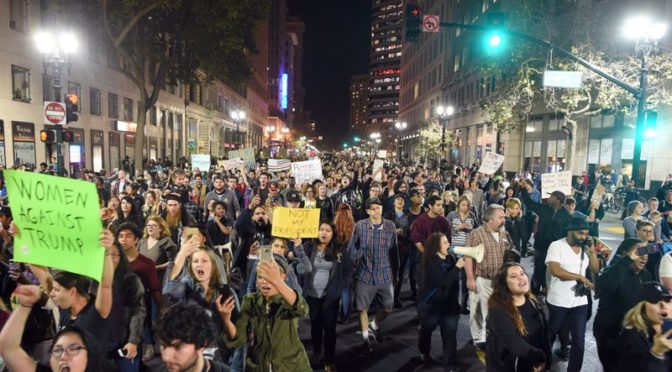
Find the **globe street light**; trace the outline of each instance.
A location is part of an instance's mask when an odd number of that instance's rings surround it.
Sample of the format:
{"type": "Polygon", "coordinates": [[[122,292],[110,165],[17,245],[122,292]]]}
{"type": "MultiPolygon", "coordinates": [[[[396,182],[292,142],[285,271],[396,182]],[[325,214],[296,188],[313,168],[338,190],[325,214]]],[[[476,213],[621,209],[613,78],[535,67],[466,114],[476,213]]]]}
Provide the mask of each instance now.
{"type": "Polygon", "coordinates": [[[648,85],[648,58],[650,54],[656,51],[658,42],[665,34],[668,26],[660,22],[653,22],[648,18],[644,16],[636,16],[626,21],[624,29],[624,33],[626,37],[635,41],[635,54],[640,60],[641,65],[640,70],[640,85],[638,95],[637,114],[634,141],[633,166],[631,178],[635,185],[638,185],[641,160],[641,152],[642,142],[646,129],[645,117],[648,85]]]}
{"type": "MultiPolygon", "coordinates": [[[[53,85],[54,91],[54,99],[58,102],[62,102],[61,93],[62,84],[61,81],[61,75],[63,67],[69,62],[69,55],[76,53],[78,49],[78,41],[76,36],[71,32],[57,32],[43,30],[35,33],[34,39],[36,47],[43,56],[46,71],[50,66],[53,71],[54,81],[53,85]]],[[[55,126],[56,133],[57,175],[62,177],[64,169],[64,164],[62,152],[62,125],[55,126]]]]}
{"type": "Polygon", "coordinates": [[[442,127],[441,150],[445,158],[445,150],[446,146],[445,139],[446,124],[454,114],[454,107],[450,105],[446,106],[442,105],[438,105],[436,109],[436,113],[442,123],[442,127]]]}
{"type": "Polygon", "coordinates": [[[240,141],[240,124],[245,120],[246,116],[246,115],[245,111],[241,110],[233,110],[229,113],[231,118],[236,124],[236,138],[235,140],[236,148],[238,148],[242,147],[240,141]]]}

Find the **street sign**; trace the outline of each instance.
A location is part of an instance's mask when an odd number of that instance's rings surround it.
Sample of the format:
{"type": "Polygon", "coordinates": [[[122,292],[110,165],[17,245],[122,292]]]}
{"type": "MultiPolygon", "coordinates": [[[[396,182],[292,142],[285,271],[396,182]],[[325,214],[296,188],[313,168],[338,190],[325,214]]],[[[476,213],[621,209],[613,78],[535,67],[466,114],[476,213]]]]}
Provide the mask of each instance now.
{"type": "Polygon", "coordinates": [[[440,23],[439,16],[435,15],[424,15],[423,17],[422,30],[424,32],[439,32],[440,27],[440,23]]]}
{"type": "Polygon", "coordinates": [[[583,73],[576,71],[559,71],[545,70],[543,77],[543,85],[546,87],[571,88],[581,88],[583,85],[583,73]]]}
{"type": "Polygon", "coordinates": [[[66,125],[66,111],[65,104],[60,102],[46,101],[44,103],[44,118],[45,124],[62,125],[66,125]]]}

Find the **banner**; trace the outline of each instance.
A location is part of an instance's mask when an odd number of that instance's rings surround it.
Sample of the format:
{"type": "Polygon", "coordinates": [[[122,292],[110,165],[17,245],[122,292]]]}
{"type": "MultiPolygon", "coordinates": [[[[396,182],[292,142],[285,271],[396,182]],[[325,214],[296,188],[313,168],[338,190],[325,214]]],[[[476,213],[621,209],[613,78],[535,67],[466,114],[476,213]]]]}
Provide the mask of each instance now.
{"type": "Polygon", "coordinates": [[[228,151],[228,155],[229,159],[234,159],[239,158],[243,160],[245,164],[248,168],[254,168],[256,163],[255,158],[256,151],[254,147],[251,147],[238,150],[232,150],[228,151]]]}
{"type": "Polygon", "coordinates": [[[565,172],[549,173],[542,174],[541,183],[542,190],[541,194],[542,198],[547,198],[552,192],[556,191],[560,191],[566,195],[564,196],[572,196],[572,188],[571,183],[572,175],[570,171],[565,172]]]}
{"type": "Polygon", "coordinates": [[[382,182],[382,172],[384,165],[384,160],[380,159],[375,159],[373,165],[372,170],[374,178],[374,181],[378,182],[382,182]]]}
{"type": "Polygon", "coordinates": [[[314,208],[295,208],[277,207],[273,209],[272,236],[294,239],[298,237],[305,238],[314,238],[318,237],[320,217],[320,209],[314,208]]]}
{"type": "Polygon", "coordinates": [[[291,168],[291,164],[290,160],[286,159],[268,159],[267,166],[268,164],[268,171],[270,172],[274,172],[287,171],[291,168]]]}
{"type": "Polygon", "coordinates": [[[483,174],[490,175],[494,175],[504,162],[505,157],[506,156],[490,152],[486,152],[482,163],[480,167],[478,172],[483,174]]]}
{"type": "Polygon", "coordinates": [[[209,154],[191,154],[191,169],[193,170],[197,168],[199,169],[199,171],[207,172],[209,171],[211,162],[211,158],[209,154]]]}
{"type": "Polygon", "coordinates": [[[291,163],[292,176],[295,177],[296,183],[297,185],[301,185],[305,183],[310,183],[316,179],[323,179],[321,160],[315,159],[316,160],[311,160],[299,162],[295,162],[291,163]]]}
{"type": "Polygon", "coordinates": [[[102,228],[100,220],[100,212],[98,195],[94,183],[28,172],[5,170],[4,177],[11,204],[13,219],[20,231],[14,242],[14,261],[30,263],[51,267],[86,276],[101,282],[105,250],[100,244],[99,239],[102,228]]]}

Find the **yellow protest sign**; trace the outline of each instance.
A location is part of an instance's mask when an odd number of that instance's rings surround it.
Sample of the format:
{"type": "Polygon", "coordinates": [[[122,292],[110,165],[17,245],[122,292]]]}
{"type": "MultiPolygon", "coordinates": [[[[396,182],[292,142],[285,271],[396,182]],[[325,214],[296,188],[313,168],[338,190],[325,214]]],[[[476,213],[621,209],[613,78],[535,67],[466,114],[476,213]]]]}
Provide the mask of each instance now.
{"type": "Polygon", "coordinates": [[[320,217],[320,209],[312,208],[295,208],[277,207],[273,209],[272,235],[276,237],[290,238],[291,239],[298,237],[305,238],[314,238],[318,237],[320,217]]]}

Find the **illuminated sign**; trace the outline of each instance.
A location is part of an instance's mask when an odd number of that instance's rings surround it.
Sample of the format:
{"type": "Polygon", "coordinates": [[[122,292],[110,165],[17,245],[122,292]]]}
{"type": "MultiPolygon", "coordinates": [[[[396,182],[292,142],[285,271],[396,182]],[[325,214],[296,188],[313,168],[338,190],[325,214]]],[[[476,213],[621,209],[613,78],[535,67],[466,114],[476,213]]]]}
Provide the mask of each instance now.
{"type": "Polygon", "coordinates": [[[116,130],[118,131],[135,133],[137,128],[137,124],[135,123],[123,121],[116,121],[116,130]]]}
{"type": "Polygon", "coordinates": [[[281,79],[280,93],[281,99],[281,109],[285,110],[288,106],[288,75],[287,73],[283,73],[281,79]]]}

